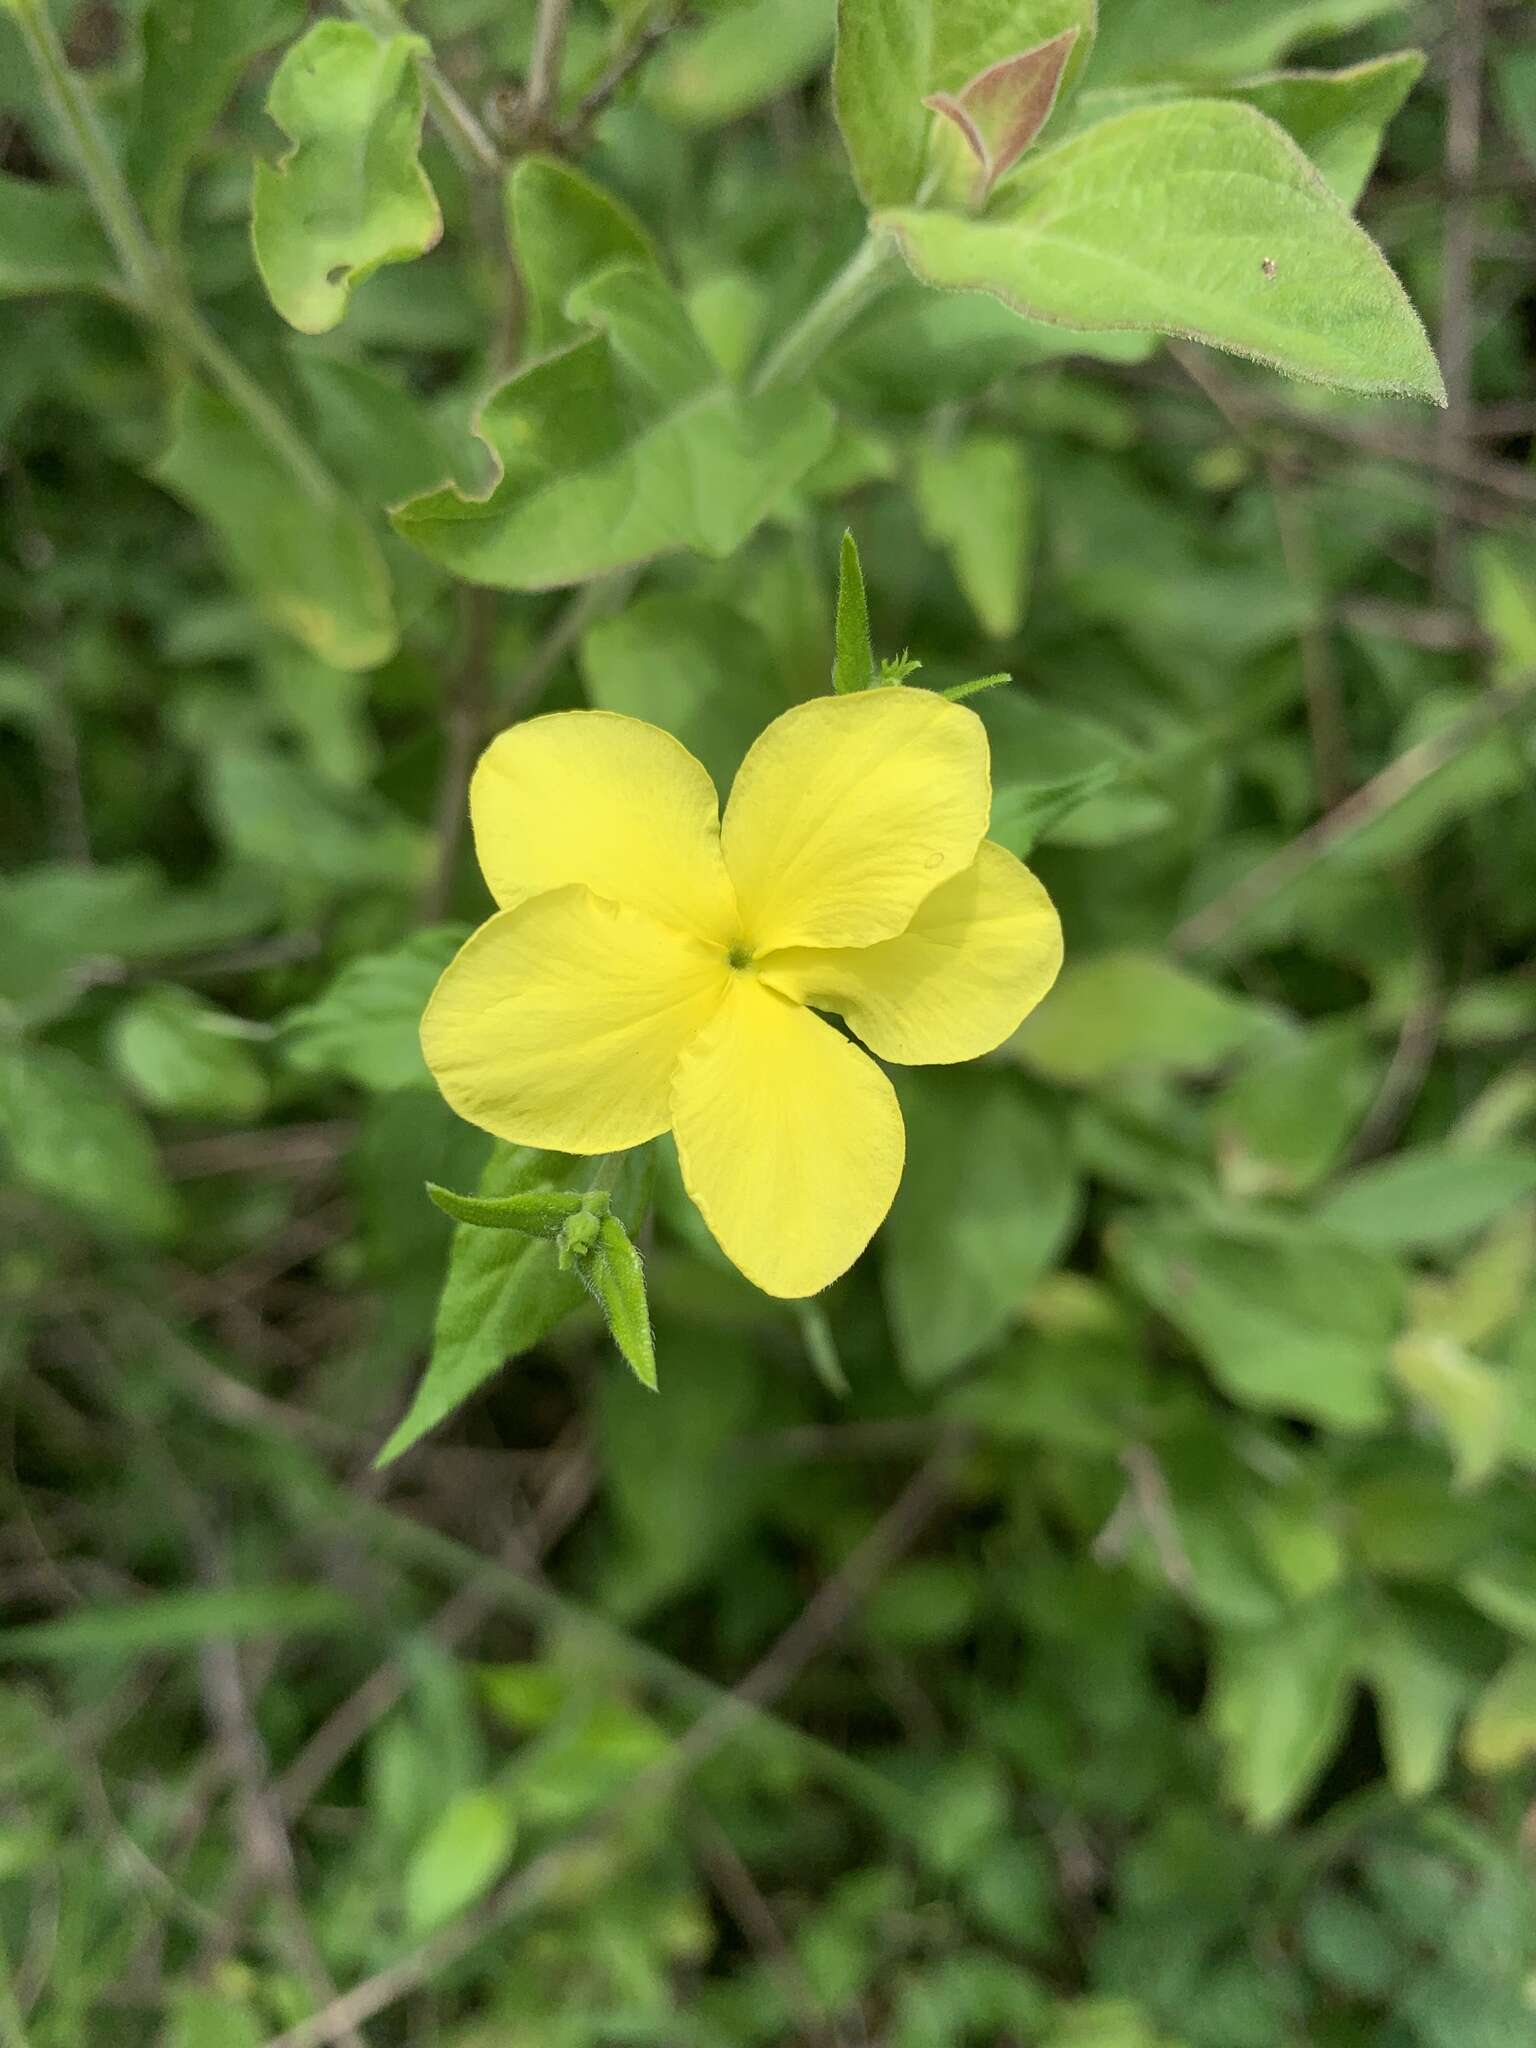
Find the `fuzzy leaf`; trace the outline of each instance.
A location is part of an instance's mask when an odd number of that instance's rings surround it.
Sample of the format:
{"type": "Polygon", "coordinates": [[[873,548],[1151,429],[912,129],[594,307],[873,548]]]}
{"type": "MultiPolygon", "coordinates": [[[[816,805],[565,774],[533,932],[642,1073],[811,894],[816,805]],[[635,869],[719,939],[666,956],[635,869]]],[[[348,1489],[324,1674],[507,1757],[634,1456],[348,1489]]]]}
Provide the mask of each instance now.
{"type": "Polygon", "coordinates": [[[989,292],[1025,317],[1075,328],[1145,330],[1207,342],[1310,380],[1363,392],[1403,394],[1443,402],[1443,385],[1421,322],[1383,257],[1281,128],[1251,106],[1217,100],[1190,100],[1145,107],[1106,121],[1026,162],[982,219],[912,208],[883,213],[875,223],[894,232],[914,273],[930,284],[989,292]]]}
{"type": "Polygon", "coordinates": [[[271,620],[337,669],[368,669],[392,655],[397,639],[388,574],[372,532],[358,511],[337,492],[308,492],[243,416],[221,397],[193,386],[184,393],[171,443],[152,474],[210,524],[236,573],[271,620]]]}
{"type": "Polygon", "coordinates": [[[381,41],[359,24],[322,20],[289,51],[273,80],[267,110],[293,145],[277,164],[257,165],[253,189],[252,233],[256,260],[275,307],[292,325],[307,333],[324,333],[342,320],[353,288],[383,265],[413,260],[437,243],[443,225],[438,202],[419,161],[425,90],[418,60],[427,47],[420,37],[400,34],[381,41]]]}
{"type": "Polygon", "coordinates": [[[574,1266],[580,1281],[601,1309],[614,1342],[639,1381],[653,1391],[657,1385],[655,1349],[641,1258],[619,1218],[611,1214],[602,1216],[591,1251],[577,1258],[574,1266]]]}
{"type": "Polygon", "coordinates": [[[623,204],[575,168],[551,157],[535,155],[521,159],[506,182],[508,230],[522,270],[526,300],[526,336],[529,355],[538,356],[570,342],[580,330],[563,309],[573,289],[615,263],[626,262],[656,268],[656,252],[643,226],[623,204]]]}
{"type": "Polygon", "coordinates": [[[977,432],[949,445],[929,445],[920,451],[915,472],[915,494],[921,521],[930,539],[947,552],[958,582],[984,631],[995,639],[1010,637],[1022,625],[1027,598],[1034,524],[1035,485],[1027,454],[1016,437],[977,432]]]}
{"type": "Polygon", "coordinates": [[[857,692],[869,688],[875,679],[876,669],[870,633],[866,591],[857,545],[850,530],[844,533],[841,545],[835,624],[835,651],[832,680],[835,693],[857,692]]]}
{"type": "Polygon", "coordinates": [[[119,279],[112,251],[84,197],[71,188],[0,172],[0,299],[51,291],[111,291],[119,279]]]}
{"type": "Polygon", "coordinates": [[[824,451],[833,432],[831,409],[811,391],[792,387],[748,397],[727,384],[671,290],[651,269],[627,264],[606,270],[573,294],[566,312],[598,331],[525,370],[494,395],[480,418],[480,433],[501,463],[501,478],[482,499],[449,488],[412,501],[393,515],[398,532],[466,580],[508,589],[535,590],[573,584],[683,547],[717,557],[731,555],[824,451]]]}
{"type": "Polygon", "coordinates": [[[455,1221],[482,1228],[518,1231],[528,1236],[557,1239],[569,1218],[582,1212],[586,1197],[573,1190],[542,1190],[499,1197],[467,1197],[429,1182],[426,1191],[435,1205],[455,1221]]]}

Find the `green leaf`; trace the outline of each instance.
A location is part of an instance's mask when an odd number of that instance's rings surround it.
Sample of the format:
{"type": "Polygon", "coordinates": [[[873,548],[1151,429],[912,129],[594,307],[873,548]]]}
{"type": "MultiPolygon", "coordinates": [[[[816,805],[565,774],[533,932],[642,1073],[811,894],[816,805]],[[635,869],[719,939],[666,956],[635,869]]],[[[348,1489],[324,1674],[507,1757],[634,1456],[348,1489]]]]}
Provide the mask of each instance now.
{"type": "Polygon", "coordinates": [[[1275,1033],[1278,1025],[1264,1011],[1154,954],[1122,951],[1067,964],[1055,988],[1009,1043],[1021,1062],[1050,1079],[1087,1087],[1118,1073],[1198,1073],[1213,1068],[1275,1033]]]}
{"type": "Polygon", "coordinates": [[[354,287],[383,265],[413,260],[435,245],[443,229],[440,208],[419,160],[425,97],[420,61],[428,47],[421,37],[403,34],[380,40],[360,24],[322,20],[288,51],[273,80],[266,109],[293,145],[276,164],[257,163],[252,193],[252,235],[256,261],[275,308],[294,326],[306,333],[323,333],[341,321],[354,287]]]}
{"type": "Polygon", "coordinates": [[[1483,1774],[1506,1771],[1536,1754],[1536,1649],[1518,1649],[1478,1699],[1463,1732],[1462,1752],[1470,1768],[1483,1774]]]}
{"type": "Polygon", "coordinates": [[[580,330],[564,311],[571,292],[607,267],[626,262],[656,268],[656,251],[642,224],[623,204],[578,170],[555,158],[533,154],[520,160],[505,183],[508,230],[520,264],[526,300],[526,336],[528,352],[537,357],[569,343],[580,330]]]}
{"type": "MultiPolygon", "coordinates": [[[[560,1267],[552,1244],[514,1232],[461,1224],[455,1231],[437,1317],[430,1362],[407,1413],[378,1455],[380,1466],[394,1460],[463,1403],[505,1363],[533,1347],[581,1304],[584,1288],[575,1274],[560,1267]]],[[[482,1175],[478,1196],[495,1199],[551,1191],[585,1191],[593,1170],[592,1160],[498,1144],[482,1175]]],[[[612,1199],[613,1211],[628,1224],[637,1225],[648,1204],[651,1165],[648,1147],[626,1154],[612,1199]]]]}
{"type": "Polygon", "coordinates": [[[112,1019],[110,1046],[113,1063],[123,1080],[149,1108],[169,1114],[248,1121],[260,1114],[268,1099],[267,1080],[240,1021],[184,988],[170,985],[144,990],[122,1007],[112,1019]]]}
{"type": "Polygon", "coordinates": [[[334,488],[308,490],[243,415],[218,395],[189,386],[179,407],[172,442],[151,474],[211,525],[234,571],[270,620],[334,667],[346,670],[375,668],[394,652],[397,640],[388,575],[371,530],[334,488]]]}
{"type": "Polygon", "coordinates": [[[1095,85],[1126,84],[1177,79],[1211,82],[1250,74],[1277,65],[1298,44],[1348,32],[1401,8],[1401,0],[1223,0],[1217,9],[1207,0],[1117,0],[1106,8],[1094,70],[1095,85]]]}
{"type": "Polygon", "coordinates": [[[727,791],[746,752],[763,728],[789,705],[769,645],[760,630],[738,612],[720,602],[668,593],[647,594],[589,628],[580,646],[580,664],[589,701],[599,708],[646,720],[672,733],[705,765],[720,792],[727,791]]]}
{"type": "Polygon", "coordinates": [[[415,393],[373,367],[320,355],[298,344],[292,351],[293,366],[313,406],[315,445],[335,474],[375,506],[388,507],[438,485],[455,472],[446,436],[415,393]]]}
{"type": "Polygon", "coordinates": [[[296,888],[312,895],[316,889],[373,888],[401,893],[421,880],[429,848],[423,829],[402,819],[371,791],[333,790],[288,753],[237,740],[214,748],[205,763],[205,803],[221,838],[232,853],[286,878],[296,888]]]}
{"type": "Polygon", "coordinates": [[[581,1282],[601,1310],[613,1341],[639,1381],[654,1391],[657,1386],[656,1356],[642,1261],[620,1219],[608,1213],[599,1222],[596,1240],[588,1252],[576,1255],[574,1269],[581,1282]]]}
{"type": "Polygon", "coordinates": [[[471,1788],[456,1795],[438,1816],[423,1840],[413,1849],[403,1872],[403,1902],[407,1929],[418,1936],[444,1924],[480,1899],[507,1867],[516,1843],[516,1818],[508,1799],[494,1787],[471,1788]]]}
{"type": "Polygon", "coordinates": [[[86,199],[71,187],[0,173],[0,298],[55,291],[113,292],[119,282],[117,263],[86,199]]]}
{"type": "Polygon", "coordinates": [[[883,1284],[898,1355],[909,1380],[927,1386],[951,1374],[1008,1330],[1034,1283],[1050,1268],[1073,1229],[1082,1196],[1060,1118],[1009,1073],[980,1070],[912,1072],[903,1076],[899,1094],[908,1134],[908,1162],[886,1227],[883,1284]]]}
{"type": "Polygon", "coordinates": [[[71,1053],[49,1046],[21,1043],[0,1047],[0,1135],[6,1142],[14,1175],[31,1190],[76,1210],[109,1233],[160,1240],[172,1234],[179,1220],[179,1204],[166,1178],[148,1128],[111,1083],[71,1053]]]}
{"type": "Polygon", "coordinates": [[[913,271],[929,284],[988,292],[1027,318],[1080,328],[1145,330],[1211,343],[1313,381],[1362,392],[1395,393],[1443,402],[1443,385],[1421,323],[1385,261],[1284,131],[1251,106],[1214,99],[1155,105],[1117,116],[1025,162],[983,219],[911,208],[880,214],[875,223],[894,232],[913,271]]]}
{"type": "Polygon", "coordinates": [[[1296,1809],[1328,1761],[1343,1733],[1353,1686],[1358,1621],[1347,1604],[1331,1600],[1312,1604],[1271,1629],[1249,1635],[1229,1634],[1219,1638],[1207,1713],[1225,1754],[1226,1789],[1247,1819],[1260,1828],[1272,1828],[1296,1809]]]}
{"type": "Polygon", "coordinates": [[[1429,1249],[1453,1246],[1497,1220],[1508,1208],[1536,1192],[1536,1149],[1511,1146],[1475,1152],[1426,1144],[1359,1170],[1341,1182],[1319,1209],[1319,1221],[1325,1227],[1360,1244],[1392,1248],[1429,1249]]]}
{"type": "Polygon", "coordinates": [[[375,1093],[434,1086],[420,1051],[419,1030],[422,1013],[438,979],[466,935],[462,925],[432,927],[416,933],[387,952],[365,955],[346,965],[321,996],[284,1014],[278,1043],[287,1062],[301,1072],[341,1076],[375,1093]]]}
{"type": "Polygon", "coordinates": [[[675,295],[652,270],[628,264],[609,269],[574,293],[566,311],[597,332],[522,372],[493,396],[480,417],[479,431],[501,466],[500,480],[480,499],[450,488],[413,501],[394,514],[395,529],[433,558],[467,580],[523,591],[568,585],[684,547],[719,558],[732,554],[828,447],[834,416],[821,397],[795,386],[749,398],[730,387],[698,337],[675,295]]]}
{"type": "Polygon", "coordinates": [[[152,230],[161,237],[172,237],[177,229],[188,170],[251,59],[299,30],[305,16],[301,0],[222,0],[211,6],[204,0],[150,0],[142,21],[143,57],[137,99],[126,147],[126,168],[131,185],[152,230]]]}
{"type": "Polygon", "coordinates": [[[1158,830],[1171,822],[1175,813],[1167,798],[1135,775],[1135,750],[1112,728],[1017,691],[988,704],[984,714],[991,738],[994,799],[988,835],[1023,859],[1043,837],[1068,846],[1112,846],[1158,830]]]}
{"type": "Polygon", "coordinates": [[[1447,1768],[1460,1720],[1476,1684],[1469,1672],[1451,1659],[1444,1646],[1420,1624],[1417,1614],[1392,1608],[1375,1618],[1362,1646],[1362,1674],[1375,1693],[1390,1779],[1400,1799],[1420,1799],[1438,1786],[1447,1768]]]}
{"type": "Polygon", "coordinates": [[[1334,1167],[1372,1101],[1379,1083],[1379,1063],[1372,1058],[1366,1028],[1345,1020],[1314,1028],[1253,1061],[1221,1092],[1212,1109],[1215,1139],[1225,1185],[1238,1196],[1297,1192],[1315,1185],[1334,1167]]]}
{"type": "Polygon", "coordinates": [[[1306,1417],[1342,1430],[1361,1430],[1384,1422],[1391,1413],[1385,1390],[1389,1348],[1403,1321],[1406,1288],[1396,1267],[1379,1256],[1302,1228],[1285,1234],[1243,1236],[1182,1217],[1139,1214],[1117,1225],[1110,1246],[1116,1262],[1149,1302],[1184,1333],[1230,1398],[1262,1412],[1306,1417]]]}
{"type": "Polygon", "coordinates": [[[872,686],[877,674],[870,632],[867,599],[858,548],[851,530],[845,530],[840,547],[839,578],[835,617],[835,649],[832,680],[835,693],[861,692],[872,686]]]}
{"type": "Polygon", "coordinates": [[[1402,1389],[1436,1419],[1451,1447],[1458,1485],[1478,1487],[1499,1464],[1505,1449],[1511,1421],[1510,1389],[1503,1375],[1444,1336],[1411,1331],[1394,1345],[1391,1355],[1392,1370],[1402,1389]]]}
{"type": "Polygon", "coordinates": [[[1034,523],[1035,486],[1027,454],[1015,436],[975,432],[947,445],[928,444],[918,452],[914,496],[927,537],[948,554],[958,581],[984,631],[994,638],[1011,637],[1023,623],[1029,582],[1034,523]]]}
{"type": "Polygon", "coordinates": [[[0,1630],[0,1659],[58,1661],[97,1656],[129,1657],[200,1648],[211,1636],[240,1640],[308,1634],[335,1634],[353,1631],[361,1619],[358,1608],[333,1590],[324,1586],[272,1584],[242,1588],[162,1592],[123,1604],[86,1608],[53,1620],[0,1630]]]}
{"type": "Polygon", "coordinates": [[[646,97],[656,109],[684,127],[704,129],[722,126],[791,90],[823,66],[833,37],[833,0],[742,0],[694,28],[668,38],[646,80],[646,97]]]}
{"type": "Polygon", "coordinates": [[[1250,80],[1235,87],[1232,95],[1247,102],[1287,131],[1325,178],[1344,206],[1353,211],[1364,191],[1379,155],[1385,131],[1423,74],[1426,59],[1420,50],[1403,50],[1333,72],[1299,71],[1250,80]]]}
{"type": "Polygon", "coordinates": [[[924,180],[934,120],[924,101],[936,94],[958,94],[978,74],[1008,58],[1037,48],[1069,30],[1078,31],[1060,89],[1063,98],[1082,69],[1094,41],[1096,0],[909,0],[839,0],[837,47],[833,75],[837,117],[861,196],[870,208],[899,205],[915,198],[924,180]]]}
{"type": "MultiPolygon", "coordinates": [[[[1278,72],[1209,89],[1211,96],[1251,105],[1289,133],[1347,209],[1354,211],[1378,158],[1386,129],[1423,73],[1424,54],[1408,49],[1335,71],[1278,72]]],[[[1072,132],[1137,108],[1184,97],[1179,86],[1089,89],[1073,105],[1072,132]]]]}
{"type": "Polygon", "coordinates": [[[426,1191],[435,1205],[455,1221],[483,1228],[513,1230],[532,1236],[557,1240],[569,1219],[584,1212],[592,1197],[573,1191],[546,1190],[499,1197],[467,1197],[429,1182],[426,1191]]]}

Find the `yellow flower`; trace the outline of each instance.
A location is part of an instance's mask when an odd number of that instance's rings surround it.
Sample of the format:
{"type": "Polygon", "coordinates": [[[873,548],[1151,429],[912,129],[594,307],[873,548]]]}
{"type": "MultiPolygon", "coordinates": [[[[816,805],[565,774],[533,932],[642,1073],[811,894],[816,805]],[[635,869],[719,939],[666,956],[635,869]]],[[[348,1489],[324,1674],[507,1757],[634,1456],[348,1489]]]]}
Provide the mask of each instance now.
{"type": "Polygon", "coordinates": [[[914,688],[888,687],[803,702],[770,724],[745,757],[721,822],[717,794],[704,767],[670,734],[635,719],[593,710],[545,715],[505,731],[483,755],[470,790],[477,855],[499,910],[467,942],[439,981],[422,1023],[424,1055],[447,1100],[461,1116],[508,1141],[582,1155],[619,1151],[673,1130],[686,1187],[726,1254],[761,1289],[789,1298],[818,1292],[852,1264],[884,1218],[900,1181],[906,1140],[895,1093],[879,1065],[812,1009],[835,1011],[879,1058],[898,1063],[962,1062],[1001,1044],[1050,987],[1062,958],[1059,921],[1042,887],[1014,856],[984,838],[991,800],[986,729],[970,709],[914,688]]]}

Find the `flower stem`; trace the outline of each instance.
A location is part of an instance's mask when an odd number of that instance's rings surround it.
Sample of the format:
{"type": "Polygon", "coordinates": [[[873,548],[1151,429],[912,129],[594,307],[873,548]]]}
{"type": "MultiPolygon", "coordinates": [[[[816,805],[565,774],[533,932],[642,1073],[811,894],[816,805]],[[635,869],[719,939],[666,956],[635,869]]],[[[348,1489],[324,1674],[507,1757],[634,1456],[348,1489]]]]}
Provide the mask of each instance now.
{"type": "Polygon", "coordinates": [[[89,195],[133,294],[146,307],[152,302],[160,285],[161,263],[99,121],[91,98],[71,65],[44,0],[11,0],[11,9],[35,67],[45,99],[70,142],[89,195]]]}
{"type": "Polygon", "coordinates": [[[870,232],[850,259],[796,323],[779,341],[759,370],[753,388],[755,395],[804,376],[867,305],[886,289],[900,268],[895,242],[888,236],[870,232]]]}

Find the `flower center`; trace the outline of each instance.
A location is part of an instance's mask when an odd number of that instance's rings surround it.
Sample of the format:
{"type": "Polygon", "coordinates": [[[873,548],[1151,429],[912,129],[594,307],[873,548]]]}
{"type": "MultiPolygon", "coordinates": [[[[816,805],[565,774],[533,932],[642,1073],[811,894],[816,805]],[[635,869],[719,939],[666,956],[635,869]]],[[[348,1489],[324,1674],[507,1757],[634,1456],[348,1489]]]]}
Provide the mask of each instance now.
{"type": "Polygon", "coordinates": [[[737,939],[729,948],[727,957],[729,967],[734,971],[743,971],[752,965],[754,956],[750,947],[746,941],[737,939]]]}

